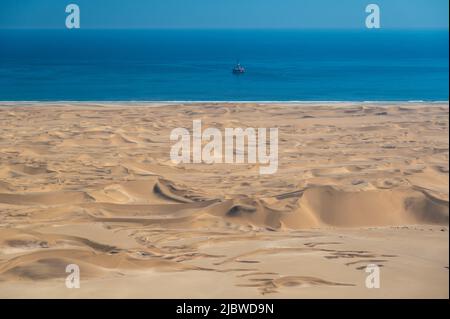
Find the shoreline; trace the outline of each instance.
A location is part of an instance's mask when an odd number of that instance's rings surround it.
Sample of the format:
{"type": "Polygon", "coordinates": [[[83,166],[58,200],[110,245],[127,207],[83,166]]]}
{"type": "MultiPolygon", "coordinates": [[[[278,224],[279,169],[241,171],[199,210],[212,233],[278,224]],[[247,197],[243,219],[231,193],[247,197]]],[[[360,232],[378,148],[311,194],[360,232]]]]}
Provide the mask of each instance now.
{"type": "Polygon", "coordinates": [[[193,107],[204,107],[213,106],[217,107],[250,106],[254,107],[261,106],[265,106],[311,107],[331,108],[340,107],[369,107],[380,108],[399,107],[403,106],[412,108],[417,107],[449,107],[450,101],[434,101],[430,102],[424,101],[330,101],[47,101],[0,101],[0,108],[33,107],[54,107],[58,108],[69,107],[91,107],[105,108],[109,107],[114,108],[151,108],[192,106],[193,107]]]}
{"type": "Polygon", "coordinates": [[[269,100],[265,101],[261,100],[235,100],[165,100],[89,100],[53,100],[49,101],[43,100],[0,100],[0,105],[4,103],[9,104],[20,103],[41,104],[47,103],[52,104],[66,103],[77,104],[89,103],[106,104],[119,104],[123,103],[128,104],[136,104],[140,103],[149,104],[202,104],[213,103],[236,104],[322,104],[326,103],[335,104],[404,104],[448,104],[450,100],[403,100],[399,101],[393,100],[394,101],[386,100],[373,100],[375,101],[367,100],[319,100],[289,100],[285,101],[269,100]]]}

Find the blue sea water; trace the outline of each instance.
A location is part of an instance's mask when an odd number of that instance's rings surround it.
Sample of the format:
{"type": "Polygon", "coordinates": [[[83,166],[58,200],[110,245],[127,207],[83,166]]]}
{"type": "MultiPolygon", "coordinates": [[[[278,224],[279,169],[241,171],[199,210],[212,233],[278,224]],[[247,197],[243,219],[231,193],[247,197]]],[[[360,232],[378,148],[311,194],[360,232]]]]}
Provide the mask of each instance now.
{"type": "Polygon", "coordinates": [[[409,101],[413,100],[436,101],[447,101],[449,80],[448,30],[395,31],[381,30],[337,31],[315,30],[308,31],[290,30],[79,30],[0,30],[0,101],[57,101],[61,100],[80,101],[120,101],[125,100],[144,101],[409,101]],[[243,75],[235,76],[230,71],[238,58],[248,71],[243,75]]]}

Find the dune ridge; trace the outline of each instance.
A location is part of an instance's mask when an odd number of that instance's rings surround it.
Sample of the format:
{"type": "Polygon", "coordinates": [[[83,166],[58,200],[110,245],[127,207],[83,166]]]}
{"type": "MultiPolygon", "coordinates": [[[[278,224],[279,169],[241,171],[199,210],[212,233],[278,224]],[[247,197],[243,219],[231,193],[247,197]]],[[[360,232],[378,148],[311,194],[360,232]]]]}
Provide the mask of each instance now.
{"type": "Polygon", "coordinates": [[[344,190],[331,186],[310,186],[298,191],[278,195],[274,198],[254,198],[242,195],[237,198],[206,198],[182,187],[175,188],[174,183],[162,178],[154,178],[149,180],[142,180],[107,186],[90,192],[68,191],[33,193],[0,193],[0,204],[18,206],[22,205],[48,207],[75,205],[85,209],[87,217],[97,220],[106,220],[106,216],[111,220],[144,223],[149,222],[174,222],[181,218],[180,223],[185,223],[184,218],[194,219],[201,217],[205,223],[206,216],[220,217],[224,220],[239,224],[293,230],[313,227],[328,226],[350,227],[389,226],[413,224],[427,224],[448,225],[449,217],[449,207],[448,200],[439,199],[423,191],[402,187],[391,189],[361,190],[355,191],[344,190]]]}

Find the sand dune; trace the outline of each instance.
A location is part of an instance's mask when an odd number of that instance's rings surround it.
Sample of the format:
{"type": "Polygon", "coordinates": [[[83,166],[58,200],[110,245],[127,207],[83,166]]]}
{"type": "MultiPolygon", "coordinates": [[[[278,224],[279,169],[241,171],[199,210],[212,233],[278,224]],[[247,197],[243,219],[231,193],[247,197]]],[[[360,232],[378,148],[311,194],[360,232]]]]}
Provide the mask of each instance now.
{"type": "Polygon", "coordinates": [[[374,105],[342,104],[338,105],[230,104],[148,106],[70,105],[16,105],[0,105],[0,192],[0,297],[9,297],[363,297],[448,297],[448,230],[449,214],[448,191],[448,105],[374,105]],[[258,165],[202,164],[173,164],[170,160],[170,131],[176,127],[191,127],[193,119],[201,119],[206,127],[279,127],[279,169],[275,175],[258,175],[258,165]],[[382,267],[382,288],[376,291],[365,288],[365,267],[371,262],[382,267]],[[66,264],[80,265],[82,288],[74,290],[65,288],[66,264]]]}

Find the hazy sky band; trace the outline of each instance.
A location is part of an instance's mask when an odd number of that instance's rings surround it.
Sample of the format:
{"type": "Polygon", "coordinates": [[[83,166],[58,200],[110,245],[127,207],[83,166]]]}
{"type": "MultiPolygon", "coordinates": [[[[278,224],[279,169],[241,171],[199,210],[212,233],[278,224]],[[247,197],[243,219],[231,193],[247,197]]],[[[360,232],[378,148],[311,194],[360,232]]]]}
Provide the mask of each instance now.
{"type": "Polygon", "coordinates": [[[371,2],[380,5],[382,27],[388,29],[448,29],[449,17],[449,0],[276,0],[112,0],[1,0],[0,5],[0,28],[65,28],[65,7],[73,2],[80,6],[82,28],[118,28],[122,29],[133,28],[184,28],[188,29],[205,28],[246,28],[251,29],[266,28],[299,28],[303,29],[320,28],[328,29],[332,28],[355,29],[365,28],[365,6],[371,2]]]}

